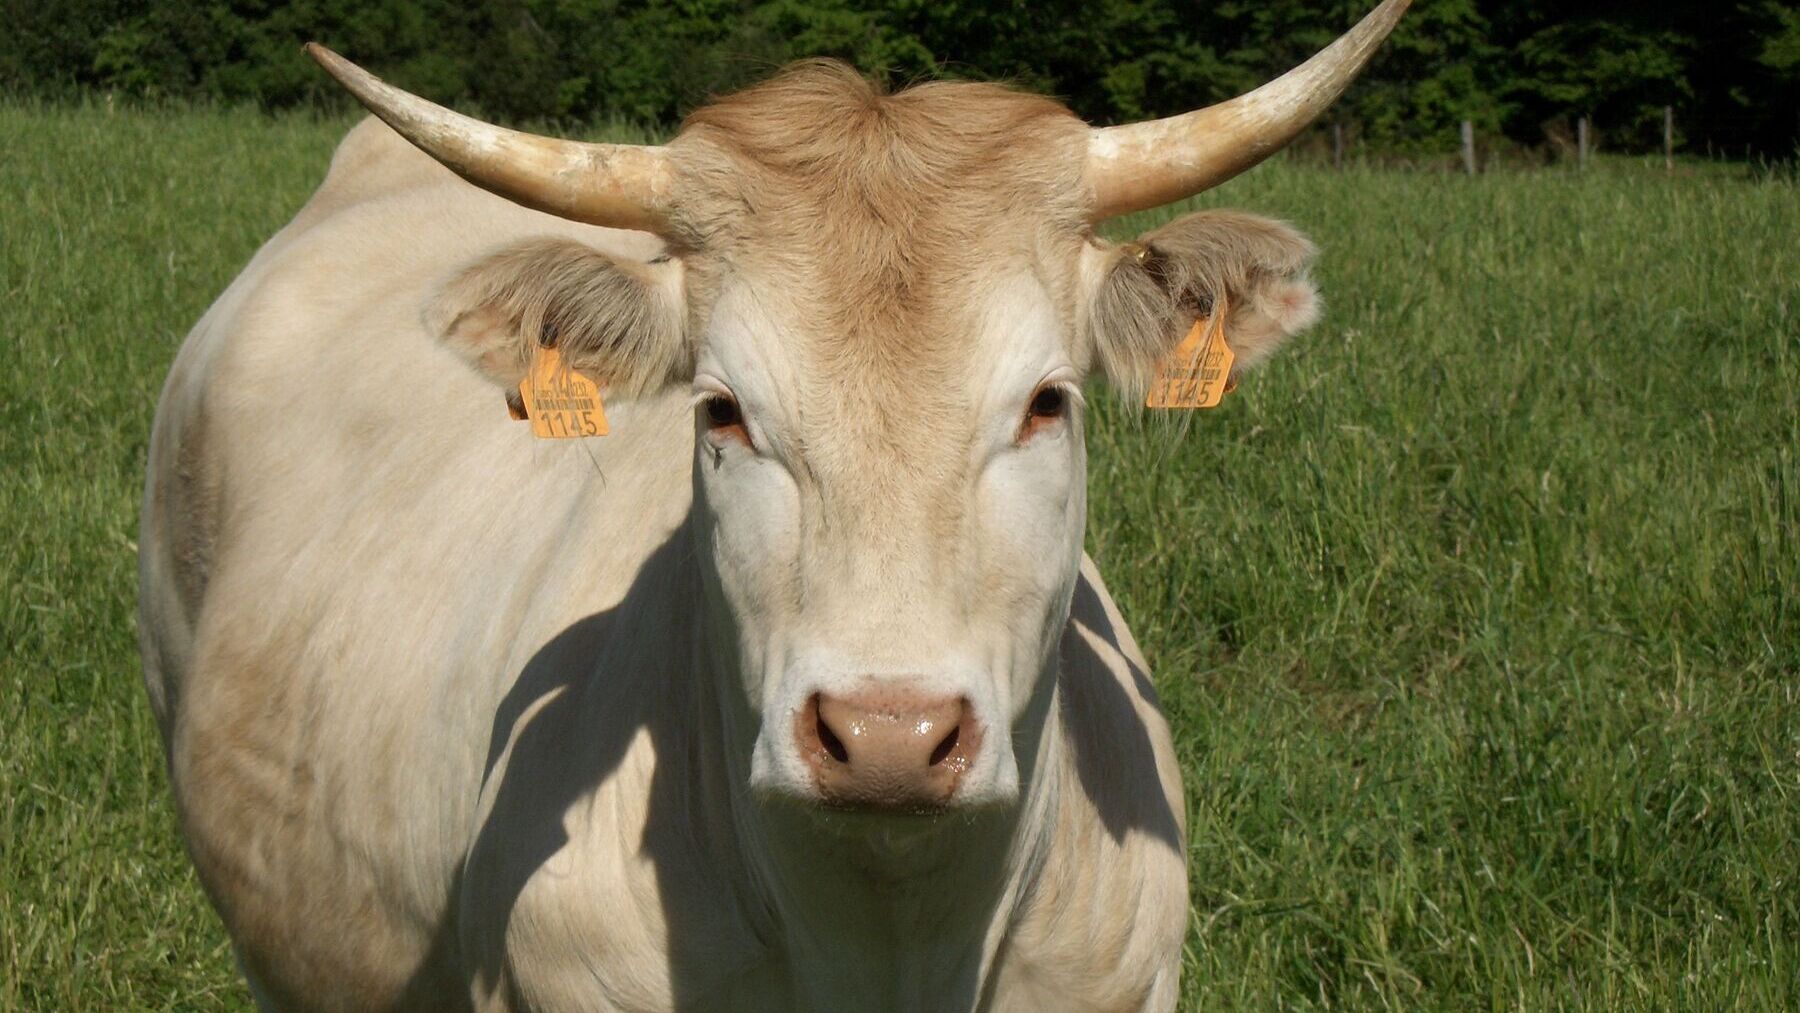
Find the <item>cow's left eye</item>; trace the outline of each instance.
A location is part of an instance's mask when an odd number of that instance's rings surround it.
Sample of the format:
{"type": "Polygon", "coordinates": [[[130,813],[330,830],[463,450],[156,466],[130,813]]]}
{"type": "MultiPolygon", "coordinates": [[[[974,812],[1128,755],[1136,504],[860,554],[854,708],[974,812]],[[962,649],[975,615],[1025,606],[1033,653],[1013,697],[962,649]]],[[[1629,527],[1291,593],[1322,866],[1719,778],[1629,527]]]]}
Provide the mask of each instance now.
{"type": "Polygon", "coordinates": [[[1019,432],[1018,442],[1023,443],[1038,433],[1054,425],[1067,416],[1069,395],[1061,384],[1046,384],[1033,394],[1019,432]]]}
{"type": "Polygon", "coordinates": [[[707,431],[716,440],[726,441],[737,440],[748,446],[750,439],[740,406],[734,398],[721,394],[711,394],[705,398],[701,407],[707,431]]]}

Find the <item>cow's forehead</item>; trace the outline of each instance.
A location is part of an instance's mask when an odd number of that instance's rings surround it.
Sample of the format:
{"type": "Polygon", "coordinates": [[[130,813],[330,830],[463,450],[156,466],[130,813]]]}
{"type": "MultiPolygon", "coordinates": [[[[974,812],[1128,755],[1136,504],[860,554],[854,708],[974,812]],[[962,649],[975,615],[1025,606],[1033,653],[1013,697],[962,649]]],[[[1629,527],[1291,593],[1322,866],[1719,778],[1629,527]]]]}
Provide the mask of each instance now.
{"type": "Polygon", "coordinates": [[[1086,210],[1080,175],[1087,128],[1059,103],[987,84],[935,83],[888,96],[840,65],[807,65],[698,111],[674,145],[684,163],[684,228],[729,278],[726,287],[751,288],[761,323],[781,345],[768,348],[792,373],[787,389],[801,391],[812,423],[846,432],[852,445],[914,459],[957,442],[954,431],[921,442],[916,431],[920,416],[954,429],[971,423],[965,418],[993,364],[994,308],[1033,290],[1056,311],[1065,310],[1086,210]]]}
{"type": "MultiPolygon", "coordinates": [[[[1084,209],[1041,207],[1046,193],[1073,188],[1086,156],[1087,127],[1059,102],[992,84],[935,81],[890,95],[842,64],[806,62],[768,81],[705,106],[690,116],[674,146],[683,155],[704,147],[720,158],[684,158],[683,204],[689,204],[690,187],[728,202],[734,197],[762,203],[757,213],[829,208],[835,216],[851,211],[853,217],[815,224],[852,233],[865,224],[901,229],[921,214],[955,210],[963,217],[1024,208],[995,206],[1023,201],[1040,214],[1062,212],[1077,215],[1084,209]],[[770,206],[794,201],[799,207],[770,206]]],[[[724,208],[687,207],[688,216],[714,217],[724,208]]]]}

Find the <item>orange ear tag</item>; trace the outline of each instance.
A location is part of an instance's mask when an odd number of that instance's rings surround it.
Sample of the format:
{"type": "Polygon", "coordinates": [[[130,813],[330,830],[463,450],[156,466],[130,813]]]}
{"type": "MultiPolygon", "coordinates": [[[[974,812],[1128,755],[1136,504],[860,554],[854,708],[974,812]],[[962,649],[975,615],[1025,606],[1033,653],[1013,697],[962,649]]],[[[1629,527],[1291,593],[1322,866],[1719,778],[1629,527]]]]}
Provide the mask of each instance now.
{"type": "Polygon", "coordinates": [[[519,392],[534,436],[543,439],[564,439],[607,435],[609,430],[598,385],[582,373],[567,366],[555,347],[538,347],[534,352],[530,369],[519,385],[519,392]]]}
{"type": "Polygon", "coordinates": [[[1199,319],[1181,342],[1160,361],[1146,400],[1146,407],[1164,409],[1208,409],[1218,406],[1224,394],[1235,389],[1236,383],[1230,372],[1236,356],[1226,342],[1222,309],[1215,317],[1199,319]]]}

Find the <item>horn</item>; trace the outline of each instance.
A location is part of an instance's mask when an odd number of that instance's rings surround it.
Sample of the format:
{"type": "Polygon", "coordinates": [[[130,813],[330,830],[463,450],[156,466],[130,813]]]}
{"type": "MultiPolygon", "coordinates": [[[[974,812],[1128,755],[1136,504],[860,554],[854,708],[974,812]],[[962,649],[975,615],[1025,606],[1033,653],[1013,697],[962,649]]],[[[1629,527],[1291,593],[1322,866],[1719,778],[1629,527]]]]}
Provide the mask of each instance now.
{"type": "Polygon", "coordinates": [[[324,46],[309,42],[304,50],[372,112],[417,147],[476,186],[527,207],[570,220],[596,225],[664,232],[671,209],[674,173],[666,147],[588,143],[548,138],[501,128],[459,114],[385,83],[324,46]]]}
{"type": "Polygon", "coordinates": [[[1096,193],[1090,217],[1094,221],[1164,205],[1212,188],[1249,169],[1284,146],[1328,108],[1356,78],[1411,4],[1411,0],[1385,0],[1357,25],[1304,64],[1256,90],[1220,104],[1168,118],[1091,130],[1086,166],[1086,177],[1096,193]]]}

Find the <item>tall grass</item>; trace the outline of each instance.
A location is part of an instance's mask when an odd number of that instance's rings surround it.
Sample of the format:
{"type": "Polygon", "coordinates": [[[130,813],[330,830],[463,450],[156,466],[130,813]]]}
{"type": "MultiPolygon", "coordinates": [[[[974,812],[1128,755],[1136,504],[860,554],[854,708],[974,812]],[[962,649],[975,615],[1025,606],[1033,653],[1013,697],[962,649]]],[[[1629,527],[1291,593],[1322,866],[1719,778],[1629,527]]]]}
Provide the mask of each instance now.
{"type": "MultiPolygon", "coordinates": [[[[1589,172],[1461,176],[1270,165],[1199,200],[1293,219],[1323,246],[1318,276],[1331,310],[1323,325],[1177,437],[1103,397],[1093,413],[1090,543],[1150,656],[1178,739],[1188,784],[1193,902],[1183,1008],[1796,1008],[1800,999],[1800,233],[1800,186],[1709,170],[1667,178],[1620,161],[1589,172]]],[[[0,300],[7,368],[0,372],[0,638],[0,1008],[243,1008],[248,1000],[175,836],[156,736],[138,685],[133,626],[135,510],[150,417],[163,372],[187,326],[311,190],[347,121],[234,112],[10,105],[0,111],[0,300]]],[[[1123,235],[1173,211],[1116,226],[1123,235]]]]}

